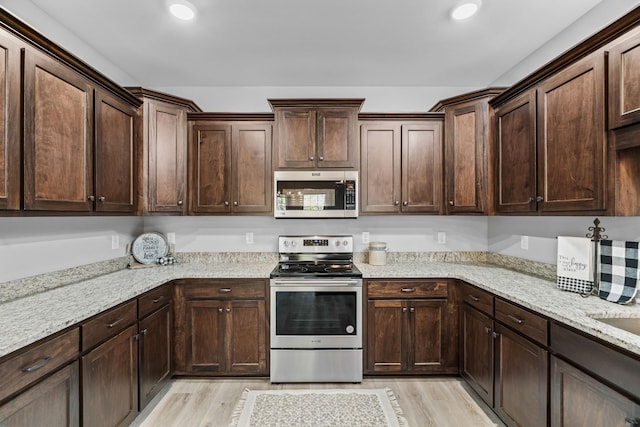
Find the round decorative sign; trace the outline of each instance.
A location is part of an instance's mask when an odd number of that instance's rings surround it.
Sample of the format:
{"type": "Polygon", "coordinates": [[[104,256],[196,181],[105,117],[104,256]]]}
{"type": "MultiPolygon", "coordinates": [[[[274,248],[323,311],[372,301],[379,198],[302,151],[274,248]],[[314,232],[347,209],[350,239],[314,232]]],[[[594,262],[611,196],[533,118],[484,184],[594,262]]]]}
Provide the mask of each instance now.
{"type": "Polygon", "coordinates": [[[140,264],[149,264],[157,262],[158,258],[166,257],[169,247],[168,242],[162,234],[155,232],[143,233],[135,239],[132,245],[132,255],[140,264]]]}

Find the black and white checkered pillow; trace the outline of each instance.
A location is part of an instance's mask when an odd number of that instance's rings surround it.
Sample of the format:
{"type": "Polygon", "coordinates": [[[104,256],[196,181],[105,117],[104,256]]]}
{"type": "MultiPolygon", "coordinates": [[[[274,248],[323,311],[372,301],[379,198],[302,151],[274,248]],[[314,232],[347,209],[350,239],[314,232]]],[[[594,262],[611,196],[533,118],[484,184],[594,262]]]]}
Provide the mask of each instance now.
{"type": "Polygon", "coordinates": [[[599,296],[608,301],[625,304],[631,301],[636,295],[638,284],[638,266],[639,242],[603,240],[600,243],[600,281],[599,296]]]}
{"type": "Polygon", "coordinates": [[[561,289],[565,291],[575,292],[582,294],[589,294],[592,292],[594,284],[593,281],[584,280],[561,276],[557,276],[557,286],[561,289]]]}

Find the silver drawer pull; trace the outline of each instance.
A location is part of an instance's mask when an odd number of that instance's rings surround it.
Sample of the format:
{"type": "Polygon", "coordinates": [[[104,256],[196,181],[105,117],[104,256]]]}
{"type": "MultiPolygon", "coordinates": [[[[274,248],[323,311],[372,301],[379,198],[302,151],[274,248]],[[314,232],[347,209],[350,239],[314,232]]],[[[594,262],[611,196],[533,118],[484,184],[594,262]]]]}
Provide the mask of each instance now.
{"type": "Polygon", "coordinates": [[[165,296],[160,296],[157,298],[153,299],[152,303],[156,304],[165,298],[163,297],[165,296]]]}
{"type": "Polygon", "coordinates": [[[107,324],[107,326],[108,328],[112,328],[119,324],[120,323],[125,319],[123,318],[121,318],[112,323],[107,324]]]}
{"type": "Polygon", "coordinates": [[[221,292],[227,293],[232,291],[232,289],[230,288],[221,288],[220,291],[221,292]]]}
{"type": "Polygon", "coordinates": [[[33,365],[22,369],[22,372],[27,373],[29,373],[37,370],[45,366],[52,358],[52,356],[46,356],[41,360],[33,365]]]}
{"type": "Polygon", "coordinates": [[[511,315],[508,315],[508,318],[515,322],[515,323],[522,324],[524,323],[524,320],[523,320],[511,315]]]}
{"type": "Polygon", "coordinates": [[[479,302],[480,300],[481,299],[473,295],[470,294],[468,295],[470,299],[476,302],[479,302]]]}
{"type": "Polygon", "coordinates": [[[410,292],[415,292],[416,290],[416,288],[401,288],[401,292],[409,293],[410,292]]]}

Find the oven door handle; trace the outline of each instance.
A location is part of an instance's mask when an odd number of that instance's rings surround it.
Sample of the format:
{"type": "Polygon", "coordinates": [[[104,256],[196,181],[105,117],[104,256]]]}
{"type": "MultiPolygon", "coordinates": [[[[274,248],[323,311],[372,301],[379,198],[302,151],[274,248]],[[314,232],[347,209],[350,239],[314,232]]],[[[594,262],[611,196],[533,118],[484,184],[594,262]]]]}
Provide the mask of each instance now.
{"type": "Polygon", "coordinates": [[[295,280],[289,281],[273,280],[270,286],[298,286],[302,287],[321,286],[359,286],[361,281],[355,280],[342,280],[338,281],[332,280],[319,280],[313,279],[311,280],[295,280]]]}

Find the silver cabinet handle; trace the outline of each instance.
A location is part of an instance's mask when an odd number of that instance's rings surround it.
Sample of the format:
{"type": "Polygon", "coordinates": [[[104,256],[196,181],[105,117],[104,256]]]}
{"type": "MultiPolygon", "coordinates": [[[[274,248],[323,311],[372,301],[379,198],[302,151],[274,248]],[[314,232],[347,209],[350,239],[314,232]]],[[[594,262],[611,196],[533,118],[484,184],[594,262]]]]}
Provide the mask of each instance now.
{"type": "Polygon", "coordinates": [[[403,204],[403,206],[408,206],[408,201],[404,201],[403,204]]]}
{"type": "Polygon", "coordinates": [[[414,313],[415,311],[415,307],[411,307],[410,309],[410,313],[414,313]]]}
{"type": "Polygon", "coordinates": [[[220,292],[228,293],[232,291],[232,288],[222,288],[221,287],[220,292]]]}
{"type": "Polygon", "coordinates": [[[496,332],[493,332],[493,338],[496,339],[500,336],[500,333],[496,332]]]}
{"type": "Polygon", "coordinates": [[[523,324],[524,322],[524,320],[516,317],[509,314],[510,315],[507,315],[509,319],[510,319],[516,323],[519,324],[523,324]]]}
{"type": "Polygon", "coordinates": [[[106,198],[104,196],[100,196],[98,200],[101,202],[105,202],[106,198]]]}
{"type": "Polygon", "coordinates": [[[22,369],[23,374],[24,373],[28,373],[33,372],[43,367],[51,360],[52,360],[52,356],[47,355],[42,359],[36,363],[28,367],[22,369]]]}
{"type": "Polygon", "coordinates": [[[450,206],[454,206],[454,201],[453,200],[449,200],[449,204],[450,206]]]}
{"type": "Polygon", "coordinates": [[[178,206],[182,206],[183,204],[183,200],[178,200],[177,204],[178,206]]]}
{"type": "Polygon", "coordinates": [[[403,313],[406,313],[407,312],[407,308],[405,307],[403,307],[402,310],[403,313]]]}
{"type": "Polygon", "coordinates": [[[489,327],[486,327],[485,325],[485,332],[486,334],[490,334],[492,331],[493,330],[489,327]]]}
{"type": "Polygon", "coordinates": [[[322,156],[320,156],[319,159],[320,161],[324,161],[324,157],[322,156]]]}
{"type": "Polygon", "coordinates": [[[532,203],[536,200],[532,197],[529,197],[528,199],[528,203],[532,203]]]}
{"type": "Polygon", "coordinates": [[[225,201],[224,204],[225,206],[229,206],[229,202],[227,201],[225,201]]]}
{"type": "Polygon", "coordinates": [[[314,156],[310,156],[309,159],[311,161],[315,160],[314,159],[314,156]]]}
{"type": "Polygon", "coordinates": [[[415,292],[416,290],[416,288],[401,288],[401,292],[406,293],[415,292]]]}
{"type": "Polygon", "coordinates": [[[106,325],[107,327],[108,328],[112,328],[119,324],[120,323],[125,319],[123,318],[121,318],[113,322],[106,325]]]}
{"type": "Polygon", "coordinates": [[[469,294],[469,298],[475,302],[481,301],[479,300],[481,299],[473,295],[469,294]]]}
{"type": "Polygon", "coordinates": [[[398,206],[399,205],[399,201],[396,200],[394,203],[394,205],[398,206]]]}
{"type": "Polygon", "coordinates": [[[91,195],[92,196],[88,196],[88,201],[92,201],[91,202],[95,201],[95,196],[91,195]]]}
{"type": "Polygon", "coordinates": [[[226,311],[228,313],[230,313],[231,309],[229,308],[227,308],[226,311]]]}
{"type": "Polygon", "coordinates": [[[542,202],[544,201],[544,197],[542,196],[537,196],[536,198],[536,202],[542,202]]]}
{"type": "Polygon", "coordinates": [[[160,297],[153,299],[152,302],[153,304],[157,304],[159,302],[164,299],[164,296],[160,296],[160,297]]]}
{"type": "Polygon", "coordinates": [[[236,201],[234,201],[233,204],[234,206],[238,206],[238,202],[236,201]]]}
{"type": "Polygon", "coordinates": [[[144,329],[140,331],[140,334],[144,336],[147,334],[148,330],[149,329],[144,329]]]}
{"type": "Polygon", "coordinates": [[[220,308],[217,310],[221,313],[224,311],[222,310],[224,309],[220,308]]]}

